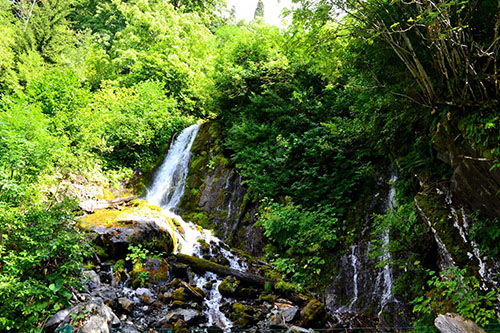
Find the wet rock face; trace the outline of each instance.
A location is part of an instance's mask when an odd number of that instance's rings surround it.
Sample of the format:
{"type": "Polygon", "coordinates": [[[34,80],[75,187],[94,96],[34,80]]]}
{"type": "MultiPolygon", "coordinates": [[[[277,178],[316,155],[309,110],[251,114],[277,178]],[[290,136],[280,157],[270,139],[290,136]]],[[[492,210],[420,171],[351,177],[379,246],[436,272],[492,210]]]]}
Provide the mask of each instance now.
{"type": "Polygon", "coordinates": [[[490,155],[488,151],[480,152],[475,149],[464,139],[456,140],[460,133],[456,125],[449,121],[443,123],[434,141],[434,145],[438,152],[438,158],[450,166],[453,170],[453,175],[450,189],[457,203],[473,211],[480,210],[483,215],[492,218],[500,216],[499,194],[500,188],[500,169],[497,168],[492,170],[494,160],[484,157],[490,155]]]}
{"type": "Polygon", "coordinates": [[[392,296],[383,305],[382,300],[384,285],[383,268],[377,266],[377,261],[369,258],[369,242],[364,242],[351,246],[351,251],[343,256],[340,261],[338,269],[338,273],[326,293],[326,305],[328,311],[336,316],[345,316],[344,326],[349,327],[349,322],[356,318],[350,316],[350,315],[362,313],[368,316],[375,317],[380,316],[383,322],[384,313],[395,314],[390,319],[390,323],[385,322],[383,323],[393,327],[396,323],[407,324],[407,319],[404,313],[407,312],[402,303],[392,296]]]}
{"type": "Polygon", "coordinates": [[[185,220],[192,221],[206,228],[213,228],[219,237],[231,246],[239,248],[255,255],[261,254],[263,245],[263,237],[260,228],[254,226],[256,209],[254,204],[250,200],[245,186],[243,186],[241,177],[235,170],[221,144],[220,131],[220,125],[216,122],[207,122],[201,126],[191,150],[192,155],[184,195],[179,206],[180,213],[185,220]]]}
{"type": "Polygon", "coordinates": [[[428,224],[431,229],[438,251],[438,265],[441,271],[454,267],[467,267],[469,275],[475,275],[483,284],[483,289],[495,288],[499,285],[496,277],[500,269],[500,265],[498,258],[490,257],[482,254],[474,240],[472,239],[470,230],[474,221],[469,218],[464,208],[460,204],[456,203],[449,189],[444,189],[434,188],[433,191],[426,191],[432,194],[422,195],[415,196],[415,205],[420,216],[424,223],[428,224]]]}
{"type": "MultiPolygon", "coordinates": [[[[364,215],[357,218],[361,225],[357,227],[360,231],[358,241],[347,249],[337,262],[334,269],[331,273],[334,278],[331,284],[325,291],[324,297],[327,312],[338,320],[335,324],[337,328],[361,327],[375,325],[374,320],[380,325],[387,327],[408,325],[411,308],[400,301],[392,293],[393,285],[400,273],[396,268],[391,266],[378,267],[382,257],[377,258],[370,254],[371,242],[377,237],[388,242],[390,241],[390,229],[385,234],[373,235],[372,214],[383,215],[394,203],[395,190],[390,180],[395,180],[394,175],[381,175],[375,182],[372,197],[366,196],[362,211],[364,215]]],[[[384,252],[383,256],[391,257],[390,253],[384,252]]]]}

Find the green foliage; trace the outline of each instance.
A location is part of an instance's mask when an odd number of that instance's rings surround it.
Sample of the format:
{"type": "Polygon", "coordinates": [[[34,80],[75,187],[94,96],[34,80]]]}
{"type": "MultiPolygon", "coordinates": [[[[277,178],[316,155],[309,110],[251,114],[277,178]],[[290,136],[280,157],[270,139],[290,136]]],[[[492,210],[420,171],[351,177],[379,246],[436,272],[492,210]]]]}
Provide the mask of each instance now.
{"type": "Polygon", "coordinates": [[[127,26],[116,35],[111,49],[112,61],[116,73],[121,74],[116,78],[126,86],[130,86],[146,80],[154,80],[162,83],[167,91],[176,99],[178,108],[185,112],[197,115],[204,115],[209,112],[210,92],[211,81],[209,75],[212,71],[215,46],[213,36],[195,13],[179,13],[167,1],[148,1],[116,2],[117,8],[126,19],[127,26]]]}
{"type": "Polygon", "coordinates": [[[262,1],[263,0],[259,0],[256,7],[254,15],[254,19],[261,18],[265,17],[264,16],[264,5],[262,1]]]}
{"type": "Polygon", "coordinates": [[[74,41],[74,33],[68,26],[67,18],[72,8],[70,8],[72,0],[47,0],[31,2],[23,1],[14,2],[15,9],[21,22],[19,22],[17,45],[19,51],[25,53],[34,52],[41,56],[46,63],[53,64],[64,62],[64,54],[71,48],[74,41]]]}
{"type": "Polygon", "coordinates": [[[23,103],[16,103],[8,99],[4,99],[3,109],[0,113],[0,163],[0,201],[18,203],[22,198],[31,197],[29,190],[38,179],[42,173],[49,171],[65,151],[65,142],[56,137],[49,129],[49,121],[42,111],[40,105],[23,103]]]}
{"type": "Polygon", "coordinates": [[[482,254],[487,256],[496,257],[500,254],[500,225],[498,219],[484,219],[482,220],[474,219],[470,231],[471,238],[477,243],[482,254]]]}
{"type": "Polygon", "coordinates": [[[105,160],[110,167],[115,168],[120,166],[135,167],[154,164],[174,132],[182,129],[192,122],[192,118],[182,114],[176,107],[175,100],[166,96],[166,92],[160,82],[146,81],[129,88],[121,88],[111,84],[104,85],[93,97],[92,101],[85,112],[88,117],[93,117],[93,123],[85,122],[92,125],[91,130],[95,137],[99,139],[100,144],[93,147],[105,160]]]}
{"type": "Polygon", "coordinates": [[[431,290],[427,292],[425,296],[420,296],[411,301],[414,305],[413,311],[425,314],[436,313],[455,312],[464,317],[472,320],[479,325],[484,325],[490,323],[497,322],[497,316],[492,304],[496,301],[498,290],[492,290],[484,293],[481,289],[480,283],[475,276],[466,276],[466,269],[461,270],[455,267],[448,270],[441,272],[441,276],[434,276],[427,282],[431,290]]]}
{"type": "Polygon", "coordinates": [[[130,261],[133,265],[140,264],[142,264],[148,256],[149,252],[149,251],[140,244],[130,244],[128,248],[129,252],[126,257],[126,260],[130,261]]]}
{"type": "Polygon", "coordinates": [[[15,30],[11,22],[13,18],[10,11],[10,2],[6,0],[1,0],[0,3],[0,90],[13,90],[17,88],[17,75],[15,72],[14,64],[15,54],[15,30]]]}
{"type": "Polygon", "coordinates": [[[326,254],[337,245],[337,235],[338,221],[331,206],[319,206],[316,211],[307,210],[300,206],[288,201],[284,204],[279,204],[271,201],[266,203],[262,209],[259,224],[263,227],[265,236],[269,238],[277,247],[267,255],[277,267],[277,269],[290,276],[293,281],[304,287],[310,288],[320,280],[326,261],[326,254]]]}
{"type": "Polygon", "coordinates": [[[37,207],[32,207],[26,211],[14,208],[3,202],[0,203],[0,330],[25,331],[39,330],[38,325],[57,311],[69,305],[68,301],[72,296],[70,289],[80,285],[81,264],[89,252],[89,248],[83,241],[82,235],[76,230],[74,221],[71,215],[75,204],[66,201],[48,210],[37,207]]]}

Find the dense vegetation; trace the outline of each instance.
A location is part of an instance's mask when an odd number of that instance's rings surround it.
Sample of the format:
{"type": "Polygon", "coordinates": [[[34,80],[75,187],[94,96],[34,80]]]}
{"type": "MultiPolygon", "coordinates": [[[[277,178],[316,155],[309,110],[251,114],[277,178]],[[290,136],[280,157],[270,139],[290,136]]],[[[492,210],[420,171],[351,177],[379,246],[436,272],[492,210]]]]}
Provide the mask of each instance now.
{"type": "MultiPolygon", "coordinates": [[[[463,307],[464,301],[444,292],[432,301],[440,303],[431,307],[422,290],[429,280],[428,291],[450,290],[449,285],[439,283],[421,263],[419,248],[428,231],[418,223],[412,197],[420,190],[416,179],[430,183],[449,180],[450,168],[438,161],[432,143],[445,122],[454,124],[456,140],[468,142],[484,157],[499,162],[498,60],[500,14],[496,1],[335,1],[303,1],[293,15],[293,25],[284,31],[264,24],[261,5],[250,24],[221,16],[222,1],[48,0],[42,2],[0,0],[0,330],[28,330],[39,327],[48,316],[67,304],[71,289],[78,286],[78,275],[88,249],[72,222],[75,206],[64,198],[68,184],[94,182],[113,188],[139,168],[146,172],[156,165],[173,133],[192,123],[207,119],[217,119],[223,124],[225,145],[256,201],[260,203],[260,223],[269,242],[265,255],[298,286],[313,290],[332,279],[324,273],[334,252],[339,255],[359,239],[376,179],[389,179],[390,169],[398,174],[398,208],[389,214],[373,218],[374,235],[388,228],[396,236],[390,245],[396,267],[406,266],[395,289],[406,301],[416,298],[416,309],[431,315],[448,302],[459,313],[485,323],[495,319],[490,308],[485,316],[463,307]],[[341,7],[348,15],[335,18],[333,6],[341,7]]],[[[474,231],[483,250],[498,256],[498,222],[477,212],[481,222],[474,231]]],[[[482,295],[470,277],[467,294],[480,293],[473,300],[488,302],[492,295],[482,295]]]]}

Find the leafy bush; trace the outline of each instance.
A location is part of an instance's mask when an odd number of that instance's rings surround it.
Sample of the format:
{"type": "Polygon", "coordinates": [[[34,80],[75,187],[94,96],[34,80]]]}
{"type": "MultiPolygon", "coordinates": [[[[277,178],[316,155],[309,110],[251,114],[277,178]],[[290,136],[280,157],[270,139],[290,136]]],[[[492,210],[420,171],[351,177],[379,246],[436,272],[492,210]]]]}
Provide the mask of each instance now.
{"type": "Polygon", "coordinates": [[[194,121],[191,117],[181,113],[176,107],[175,100],[166,96],[167,92],[162,87],[160,82],[145,81],[129,88],[121,88],[109,83],[95,94],[92,102],[86,111],[88,115],[94,117],[94,123],[90,122],[96,137],[100,139],[100,145],[94,147],[95,151],[102,156],[111,168],[116,168],[122,166],[130,167],[147,166],[155,163],[162,154],[173,133],[182,129],[194,121]]]}
{"type": "Polygon", "coordinates": [[[0,201],[7,201],[18,204],[21,200],[34,196],[30,192],[33,184],[37,182],[41,174],[49,171],[66,152],[66,143],[63,138],[57,138],[50,130],[50,121],[43,113],[39,105],[16,101],[4,98],[3,108],[0,112],[0,201]]]}
{"type": "Polygon", "coordinates": [[[72,297],[71,289],[80,285],[81,264],[89,251],[89,247],[83,241],[83,236],[76,230],[74,221],[71,215],[74,204],[66,201],[61,204],[50,209],[32,207],[24,212],[0,201],[0,330],[25,331],[41,331],[40,325],[51,315],[57,311],[69,305],[68,301],[72,297]]]}
{"type": "Polygon", "coordinates": [[[483,325],[498,321],[493,305],[496,300],[499,290],[491,290],[488,292],[483,292],[479,281],[473,276],[466,276],[466,269],[460,269],[454,267],[445,271],[441,272],[441,276],[434,276],[428,281],[428,285],[432,289],[423,296],[419,296],[412,301],[414,305],[413,311],[425,314],[438,313],[455,312],[464,317],[472,320],[479,325],[483,325]]]}
{"type": "Polygon", "coordinates": [[[288,197],[285,204],[280,204],[270,201],[265,204],[261,211],[261,217],[259,223],[264,229],[265,236],[269,238],[276,247],[269,250],[267,255],[271,261],[277,268],[291,277],[292,281],[309,288],[314,286],[320,280],[327,258],[325,254],[332,250],[337,244],[338,222],[331,206],[318,206],[315,211],[305,209],[299,205],[294,204],[288,197]]]}

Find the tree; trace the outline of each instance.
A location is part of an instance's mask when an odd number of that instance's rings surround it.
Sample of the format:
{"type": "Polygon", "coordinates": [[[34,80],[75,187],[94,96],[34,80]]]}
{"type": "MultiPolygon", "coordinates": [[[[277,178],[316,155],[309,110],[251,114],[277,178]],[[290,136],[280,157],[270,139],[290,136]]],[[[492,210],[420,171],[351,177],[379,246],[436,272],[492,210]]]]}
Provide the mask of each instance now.
{"type": "Polygon", "coordinates": [[[152,0],[146,1],[122,1],[116,0],[117,8],[127,20],[127,26],[115,39],[111,49],[112,61],[121,82],[124,86],[131,86],[141,81],[152,80],[161,81],[169,94],[176,98],[178,107],[188,113],[195,114],[201,114],[205,112],[205,108],[211,99],[211,81],[208,75],[213,69],[213,65],[215,41],[212,34],[197,14],[179,12],[170,3],[152,0]]]}
{"type": "Polygon", "coordinates": [[[10,11],[11,7],[10,3],[6,0],[1,0],[0,3],[0,72],[0,89],[7,89],[17,85],[17,77],[14,71],[14,61],[15,55],[14,51],[15,41],[15,29],[13,23],[12,25],[13,18],[10,11]]]}
{"type": "Polygon", "coordinates": [[[16,7],[16,12],[23,26],[19,31],[18,44],[22,52],[35,52],[39,54],[47,64],[55,64],[62,61],[61,55],[67,51],[74,41],[74,34],[69,28],[67,18],[71,11],[71,0],[48,0],[44,1],[35,1],[31,3],[24,1],[17,2],[16,7]]]}
{"type": "Polygon", "coordinates": [[[313,20],[320,18],[329,21],[336,8],[340,8],[355,20],[343,22],[356,22],[362,38],[377,38],[387,44],[403,63],[418,85],[420,93],[419,102],[429,107],[441,105],[449,105],[461,108],[465,106],[479,106],[487,104],[499,96],[500,88],[498,78],[500,74],[498,66],[498,53],[500,46],[500,5],[497,1],[419,0],[387,2],[379,0],[327,0],[313,1],[305,0],[301,2],[306,9],[299,14],[315,13],[313,20]]]}
{"type": "Polygon", "coordinates": [[[255,9],[254,19],[261,18],[265,17],[264,16],[264,5],[262,0],[259,0],[257,4],[256,11],[255,9]]]}
{"type": "Polygon", "coordinates": [[[236,9],[234,5],[233,5],[231,9],[229,18],[229,22],[232,24],[236,23],[236,9]]]}

